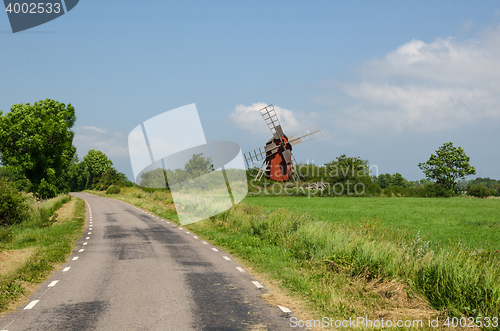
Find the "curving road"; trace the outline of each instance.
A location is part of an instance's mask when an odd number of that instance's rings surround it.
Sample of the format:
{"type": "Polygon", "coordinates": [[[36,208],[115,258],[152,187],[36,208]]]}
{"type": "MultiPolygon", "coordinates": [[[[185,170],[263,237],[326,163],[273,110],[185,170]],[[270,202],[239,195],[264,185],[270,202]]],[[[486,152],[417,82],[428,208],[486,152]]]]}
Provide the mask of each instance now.
{"type": "Polygon", "coordinates": [[[68,262],[40,287],[24,306],[0,319],[0,330],[14,331],[19,330],[245,330],[290,330],[289,314],[267,303],[259,297],[263,290],[253,278],[227,254],[184,229],[123,202],[84,193],[73,193],[74,196],[84,199],[88,204],[87,228],[68,262]]]}

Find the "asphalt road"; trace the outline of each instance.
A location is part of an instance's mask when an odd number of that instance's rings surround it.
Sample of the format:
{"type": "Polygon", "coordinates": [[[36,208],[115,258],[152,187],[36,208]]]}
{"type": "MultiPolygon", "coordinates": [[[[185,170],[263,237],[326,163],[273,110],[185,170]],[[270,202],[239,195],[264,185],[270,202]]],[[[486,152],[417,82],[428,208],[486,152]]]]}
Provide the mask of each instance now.
{"type": "Polygon", "coordinates": [[[258,288],[251,276],[226,253],[184,229],[120,201],[84,193],[73,194],[87,201],[89,209],[87,217],[87,228],[67,262],[30,297],[28,302],[13,313],[3,316],[0,320],[0,330],[176,330],[290,330],[290,315],[260,298],[263,288],[258,288]]]}

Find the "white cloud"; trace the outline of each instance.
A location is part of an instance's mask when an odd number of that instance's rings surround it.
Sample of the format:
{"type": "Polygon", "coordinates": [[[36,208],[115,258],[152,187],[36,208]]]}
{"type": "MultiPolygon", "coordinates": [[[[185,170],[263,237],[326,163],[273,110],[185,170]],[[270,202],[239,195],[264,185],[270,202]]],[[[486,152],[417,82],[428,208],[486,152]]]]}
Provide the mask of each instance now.
{"type": "Polygon", "coordinates": [[[85,126],[83,127],[82,128],[82,129],[94,131],[102,133],[106,133],[108,131],[105,129],[93,126],[85,126]]]}
{"type": "MultiPolygon", "coordinates": [[[[259,110],[267,106],[268,104],[260,102],[256,103],[252,103],[250,106],[241,105],[237,105],[228,117],[239,127],[258,135],[266,134],[270,136],[270,132],[259,110]]],[[[274,105],[275,110],[285,134],[290,135],[294,134],[313,125],[309,123],[310,117],[314,118],[316,114],[312,113],[306,114],[294,111],[274,105]],[[307,123],[310,124],[308,127],[307,123]]]]}
{"type": "Polygon", "coordinates": [[[77,148],[78,153],[80,158],[84,157],[88,151],[88,150],[93,149],[99,150],[106,154],[109,158],[116,157],[128,157],[129,154],[127,144],[127,138],[123,133],[116,131],[109,131],[106,129],[93,126],[81,127],[74,129],[75,133],[74,144],[77,148]]]}
{"type": "Polygon", "coordinates": [[[474,40],[460,41],[450,38],[438,38],[429,44],[415,39],[397,48],[380,59],[373,59],[363,64],[357,71],[361,81],[354,83],[337,84],[342,92],[350,99],[350,105],[345,106],[340,118],[336,115],[338,125],[349,129],[362,128],[370,132],[391,130],[432,131],[447,130],[482,119],[500,120],[500,28],[485,31],[480,38],[474,40]]]}

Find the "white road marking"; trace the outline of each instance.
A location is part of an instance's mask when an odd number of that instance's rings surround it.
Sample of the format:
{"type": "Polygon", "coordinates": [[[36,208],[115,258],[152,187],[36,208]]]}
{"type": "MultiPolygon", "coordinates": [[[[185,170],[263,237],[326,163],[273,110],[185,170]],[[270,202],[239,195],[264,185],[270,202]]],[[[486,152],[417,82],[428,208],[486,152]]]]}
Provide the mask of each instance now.
{"type": "Polygon", "coordinates": [[[90,239],[90,237],[86,237],[86,240],[90,239]]]}
{"type": "Polygon", "coordinates": [[[182,228],[180,227],[178,228],[182,230],[182,228]]]}
{"type": "Polygon", "coordinates": [[[35,300],[31,302],[23,309],[32,309],[39,301],[40,300],[35,300]]]}
{"type": "Polygon", "coordinates": [[[91,232],[92,228],[92,227],[90,227],[89,229],[91,232]]]}
{"type": "Polygon", "coordinates": [[[75,258],[74,256],[72,260],[77,260],[78,258],[78,256],[75,256],[75,258]]]}
{"type": "Polygon", "coordinates": [[[53,287],[57,284],[58,280],[54,281],[53,281],[47,286],[49,287],[53,287]]]}
{"type": "Polygon", "coordinates": [[[86,242],[84,243],[83,244],[83,245],[87,245],[87,242],[86,242]]]}
{"type": "Polygon", "coordinates": [[[225,256],[223,256],[224,259],[230,261],[231,259],[229,257],[225,256]]]}
{"type": "Polygon", "coordinates": [[[70,268],[71,267],[67,267],[62,270],[63,272],[67,272],[70,268]]]}
{"type": "Polygon", "coordinates": [[[79,252],[83,252],[84,250],[85,249],[80,249],[79,252]]]}
{"type": "Polygon", "coordinates": [[[92,234],[90,233],[92,232],[88,232],[88,235],[92,234]]]}
{"type": "Polygon", "coordinates": [[[283,311],[281,312],[290,313],[291,311],[289,308],[281,306],[278,305],[278,307],[283,311]]]}
{"type": "Polygon", "coordinates": [[[213,251],[218,251],[218,249],[216,248],[212,248],[213,251]]]}
{"type": "Polygon", "coordinates": [[[190,234],[190,232],[186,231],[187,234],[190,234]]]}
{"type": "Polygon", "coordinates": [[[196,239],[198,239],[198,237],[196,236],[193,237],[196,239]]]}
{"type": "Polygon", "coordinates": [[[237,267],[235,268],[241,272],[245,272],[245,270],[244,269],[240,267],[237,267]]]}
{"type": "Polygon", "coordinates": [[[207,242],[203,241],[203,244],[209,244],[207,242]]]}
{"type": "Polygon", "coordinates": [[[264,286],[257,281],[252,281],[253,284],[258,288],[263,288],[264,286]]]}

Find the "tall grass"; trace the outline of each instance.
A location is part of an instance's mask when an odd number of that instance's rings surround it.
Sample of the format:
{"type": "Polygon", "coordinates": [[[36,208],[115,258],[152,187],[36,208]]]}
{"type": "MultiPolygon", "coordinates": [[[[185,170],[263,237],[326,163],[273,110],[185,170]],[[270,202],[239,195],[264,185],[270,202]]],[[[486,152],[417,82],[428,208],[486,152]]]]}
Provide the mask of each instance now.
{"type": "Polygon", "coordinates": [[[405,281],[411,288],[425,296],[433,307],[454,316],[500,316],[500,259],[493,253],[483,255],[458,245],[443,247],[423,240],[418,233],[412,237],[406,232],[389,231],[382,226],[371,223],[356,225],[316,221],[310,217],[281,209],[266,212],[257,207],[239,205],[234,209],[205,221],[192,225],[192,230],[203,232],[227,247],[240,251],[262,250],[273,246],[284,251],[288,257],[303,267],[320,269],[325,266],[332,273],[344,273],[354,277],[363,277],[369,280],[377,278],[390,280],[395,278],[405,281]]]}

